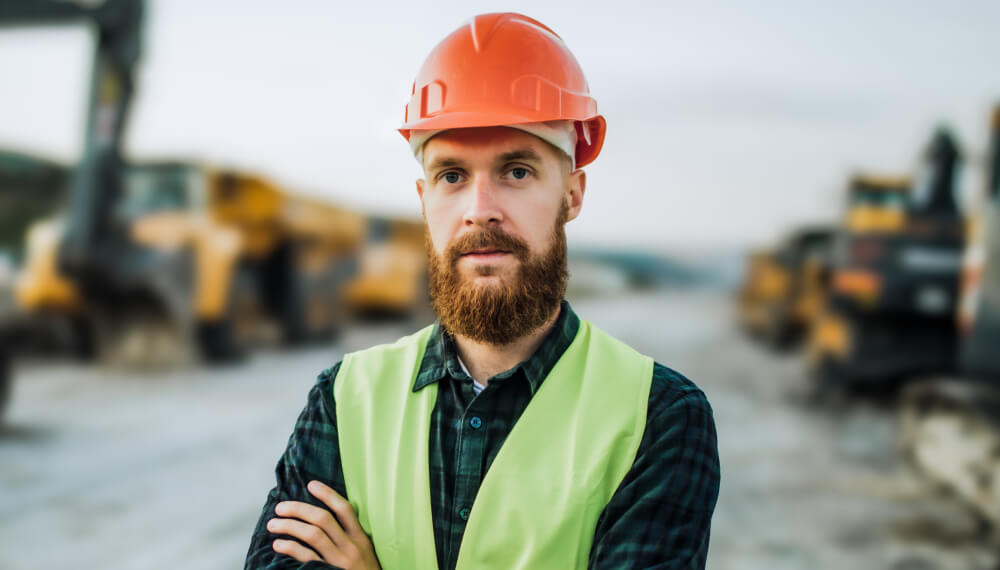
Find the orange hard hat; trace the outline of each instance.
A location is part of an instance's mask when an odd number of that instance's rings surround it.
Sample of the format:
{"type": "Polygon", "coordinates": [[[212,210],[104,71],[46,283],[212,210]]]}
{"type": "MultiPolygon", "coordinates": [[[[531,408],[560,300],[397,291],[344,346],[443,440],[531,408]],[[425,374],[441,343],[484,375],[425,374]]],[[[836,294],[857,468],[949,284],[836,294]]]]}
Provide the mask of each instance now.
{"type": "Polygon", "coordinates": [[[577,133],[575,165],[583,166],[593,161],[601,151],[606,129],[605,119],[597,113],[597,103],[591,96],[581,67],[560,37],[538,21],[517,13],[492,13],[479,15],[449,35],[433,49],[417,75],[399,132],[409,141],[410,130],[428,130],[511,125],[559,120],[573,120],[577,133]]]}

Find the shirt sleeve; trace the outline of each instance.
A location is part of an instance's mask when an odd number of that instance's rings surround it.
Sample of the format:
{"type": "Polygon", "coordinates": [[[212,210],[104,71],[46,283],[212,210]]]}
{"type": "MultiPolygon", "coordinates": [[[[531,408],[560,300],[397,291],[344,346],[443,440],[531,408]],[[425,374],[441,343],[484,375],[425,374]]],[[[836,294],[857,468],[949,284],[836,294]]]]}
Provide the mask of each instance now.
{"type": "Polygon", "coordinates": [[[333,392],[333,382],[340,368],[339,364],[321,373],[308,396],[308,400],[296,423],[285,450],[275,468],[276,484],[268,494],[252,537],[245,564],[245,569],[328,569],[333,567],[323,562],[301,563],[286,555],[276,553],[271,546],[274,539],[280,537],[267,531],[266,524],[274,516],[274,508],[280,501],[291,500],[305,502],[327,508],[307,491],[306,486],[310,480],[321,480],[346,498],[346,493],[339,448],[333,392]]]}
{"type": "Polygon", "coordinates": [[[704,393],[682,375],[659,364],[655,364],[645,431],[633,464],[598,520],[588,568],[595,569],[643,568],[663,570],[704,568],[708,549],[711,518],[719,493],[720,473],[716,433],[712,410],[704,393]]]}

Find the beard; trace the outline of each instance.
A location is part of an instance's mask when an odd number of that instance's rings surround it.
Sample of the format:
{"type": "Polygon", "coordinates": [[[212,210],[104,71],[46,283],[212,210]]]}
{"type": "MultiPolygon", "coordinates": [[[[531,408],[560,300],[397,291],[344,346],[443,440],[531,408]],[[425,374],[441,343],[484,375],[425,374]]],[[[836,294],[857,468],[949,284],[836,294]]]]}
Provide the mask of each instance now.
{"type": "MultiPolygon", "coordinates": [[[[463,336],[475,341],[495,345],[506,345],[535,331],[547,321],[558,308],[565,293],[568,279],[565,227],[569,208],[564,204],[554,225],[548,250],[535,257],[524,242],[496,228],[490,227],[463,236],[448,246],[443,254],[438,255],[431,244],[429,233],[425,231],[425,243],[428,259],[429,290],[433,308],[446,332],[463,336]],[[519,261],[512,278],[496,284],[478,285],[465,279],[457,267],[462,254],[484,248],[507,251],[519,261]]],[[[481,264],[474,269],[479,276],[493,275],[496,267],[481,264]]]]}

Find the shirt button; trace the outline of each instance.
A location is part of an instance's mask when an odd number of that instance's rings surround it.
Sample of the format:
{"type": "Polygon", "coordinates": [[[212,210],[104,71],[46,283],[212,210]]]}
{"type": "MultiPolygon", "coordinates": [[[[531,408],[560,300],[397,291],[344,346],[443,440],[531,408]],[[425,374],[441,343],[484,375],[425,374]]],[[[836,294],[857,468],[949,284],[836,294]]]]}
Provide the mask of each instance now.
{"type": "Polygon", "coordinates": [[[469,421],[470,425],[473,429],[477,429],[481,428],[483,422],[482,421],[480,417],[476,416],[473,416],[469,421]]]}
{"type": "Polygon", "coordinates": [[[466,508],[462,508],[459,512],[459,516],[463,521],[467,521],[469,517],[470,513],[470,509],[466,508]]]}

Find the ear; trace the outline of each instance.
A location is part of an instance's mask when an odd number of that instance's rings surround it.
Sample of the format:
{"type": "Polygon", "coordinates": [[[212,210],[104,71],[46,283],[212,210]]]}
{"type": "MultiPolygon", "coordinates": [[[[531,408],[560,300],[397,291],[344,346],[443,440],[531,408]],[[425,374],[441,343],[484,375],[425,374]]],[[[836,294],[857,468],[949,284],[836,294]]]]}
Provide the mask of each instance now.
{"type": "Polygon", "coordinates": [[[424,185],[425,181],[421,178],[416,180],[416,188],[421,204],[421,209],[422,215],[425,215],[425,211],[423,195],[424,191],[424,185]]]}
{"type": "Polygon", "coordinates": [[[583,169],[578,169],[569,174],[569,184],[567,190],[567,195],[568,213],[567,221],[575,219],[579,214],[582,208],[586,185],[586,173],[583,169]]]}

